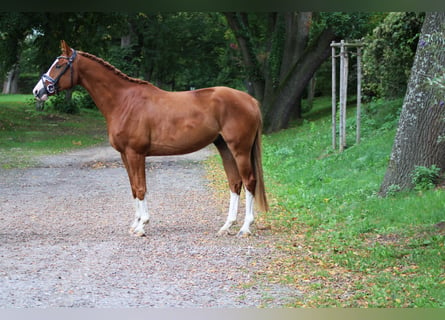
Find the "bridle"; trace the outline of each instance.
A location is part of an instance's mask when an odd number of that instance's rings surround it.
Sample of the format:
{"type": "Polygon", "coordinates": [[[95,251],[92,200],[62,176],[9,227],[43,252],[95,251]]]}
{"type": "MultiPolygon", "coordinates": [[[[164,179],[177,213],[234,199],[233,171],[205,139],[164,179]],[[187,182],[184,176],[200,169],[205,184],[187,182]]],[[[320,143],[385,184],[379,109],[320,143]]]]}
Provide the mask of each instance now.
{"type": "Polygon", "coordinates": [[[72,49],[72,53],[71,57],[63,56],[59,56],[55,59],[64,59],[68,60],[68,62],[63,69],[55,79],[50,76],[47,72],[41,76],[41,80],[43,85],[38,94],[40,96],[46,93],[46,94],[50,95],[54,94],[58,92],[58,83],[61,77],[66,73],[68,69],[70,69],[71,85],[72,86],[74,85],[73,74],[73,70],[72,66],[77,54],[76,50],[72,49]]]}

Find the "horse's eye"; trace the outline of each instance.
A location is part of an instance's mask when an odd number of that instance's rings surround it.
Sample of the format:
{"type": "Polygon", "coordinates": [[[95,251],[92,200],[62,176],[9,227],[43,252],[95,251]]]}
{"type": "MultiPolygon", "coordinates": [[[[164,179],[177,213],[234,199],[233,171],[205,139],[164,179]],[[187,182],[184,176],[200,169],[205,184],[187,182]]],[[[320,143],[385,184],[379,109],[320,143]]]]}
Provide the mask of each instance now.
{"type": "Polygon", "coordinates": [[[57,69],[59,69],[63,66],[58,64],[54,67],[57,69]]]}

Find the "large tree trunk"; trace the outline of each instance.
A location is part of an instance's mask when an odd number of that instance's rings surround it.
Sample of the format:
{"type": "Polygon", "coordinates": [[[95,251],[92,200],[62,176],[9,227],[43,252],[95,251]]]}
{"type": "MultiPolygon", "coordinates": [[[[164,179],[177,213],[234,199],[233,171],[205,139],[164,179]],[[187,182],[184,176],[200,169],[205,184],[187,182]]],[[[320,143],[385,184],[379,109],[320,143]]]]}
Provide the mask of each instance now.
{"type": "Polygon", "coordinates": [[[439,85],[432,84],[427,79],[433,79],[443,75],[445,71],[445,51],[443,45],[445,18],[445,12],[435,12],[426,15],[409,81],[390,160],[380,191],[385,196],[391,186],[403,189],[412,188],[411,175],[415,166],[422,166],[429,167],[435,165],[443,170],[445,166],[445,120],[444,89],[439,85]]]}
{"type": "Polygon", "coordinates": [[[307,48],[299,60],[293,66],[290,70],[287,77],[282,83],[275,94],[275,98],[270,105],[266,106],[265,123],[265,132],[273,132],[287,127],[293,112],[295,112],[295,106],[303,94],[304,91],[315,72],[326,59],[329,56],[330,50],[329,44],[335,39],[335,35],[330,29],[326,29],[314,43],[311,47],[307,48]]]}
{"type": "Polygon", "coordinates": [[[250,38],[248,21],[246,13],[227,12],[225,15],[227,22],[234,33],[241,51],[242,59],[248,75],[248,86],[249,94],[254,95],[260,102],[263,98],[264,94],[264,78],[261,73],[257,58],[255,54],[252,42],[250,38]]]}
{"type": "Polygon", "coordinates": [[[19,69],[18,65],[14,65],[13,67],[8,73],[4,82],[3,87],[2,93],[5,94],[13,94],[18,92],[19,69]]]}
{"type": "Polygon", "coordinates": [[[284,80],[288,74],[290,68],[301,58],[308,43],[311,24],[312,24],[312,12],[301,12],[297,13],[293,12],[284,13],[285,33],[285,40],[280,73],[280,81],[284,80]]]}
{"type": "Polygon", "coordinates": [[[264,122],[264,132],[268,133],[286,128],[292,116],[301,114],[301,97],[310,80],[315,72],[330,53],[330,42],[336,38],[331,29],[325,29],[308,47],[312,18],[312,12],[292,12],[281,14],[273,13],[260,17],[268,21],[260,42],[258,38],[258,28],[249,24],[249,16],[245,13],[237,13],[229,12],[224,15],[237,40],[247,74],[249,93],[256,97],[261,103],[264,122]]]}

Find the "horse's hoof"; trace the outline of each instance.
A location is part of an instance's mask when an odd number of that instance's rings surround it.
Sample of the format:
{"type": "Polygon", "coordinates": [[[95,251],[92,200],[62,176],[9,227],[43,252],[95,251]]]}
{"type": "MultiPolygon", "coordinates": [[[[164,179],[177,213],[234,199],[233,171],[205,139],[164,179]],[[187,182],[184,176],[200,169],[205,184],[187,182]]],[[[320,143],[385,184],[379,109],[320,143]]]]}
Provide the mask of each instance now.
{"type": "Polygon", "coordinates": [[[235,233],[227,229],[222,229],[218,231],[217,235],[218,237],[225,236],[233,236],[235,233]]]}
{"type": "Polygon", "coordinates": [[[240,230],[237,235],[238,238],[247,238],[251,236],[251,232],[250,231],[246,231],[240,230]]]}
{"type": "Polygon", "coordinates": [[[136,231],[138,232],[134,232],[135,236],[140,237],[145,237],[146,235],[145,231],[136,231]]]}

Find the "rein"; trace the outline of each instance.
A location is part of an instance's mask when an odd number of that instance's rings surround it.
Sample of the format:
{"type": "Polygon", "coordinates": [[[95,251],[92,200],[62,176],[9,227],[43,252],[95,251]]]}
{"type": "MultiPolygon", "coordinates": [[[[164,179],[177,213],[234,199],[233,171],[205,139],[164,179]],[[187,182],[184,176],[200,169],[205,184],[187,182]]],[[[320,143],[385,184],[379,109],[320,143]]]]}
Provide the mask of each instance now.
{"type": "Polygon", "coordinates": [[[64,68],[55,79],[50,76],[46,73],[42,75],[41,80],[43,84],[43,88],[40,90],[45,92],[49,95],[51,95],[58,92],[58,83],[61,77],[65,74],[68,69],[70,69],[71,75],[70,73],[71,79],[71,86],[73,86],[73,72],[72,65],[77,55],[77,51],[73,49],[72,48],[73,52],[71,56],[72,57],[62,56],[57,57],[57,61],[59,59],[67,59],[68,61],[64,68]],[[45,83],[48,82],[48,84],[45,83]]]}

